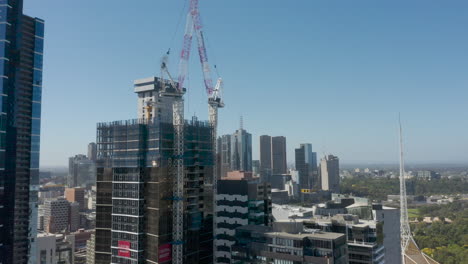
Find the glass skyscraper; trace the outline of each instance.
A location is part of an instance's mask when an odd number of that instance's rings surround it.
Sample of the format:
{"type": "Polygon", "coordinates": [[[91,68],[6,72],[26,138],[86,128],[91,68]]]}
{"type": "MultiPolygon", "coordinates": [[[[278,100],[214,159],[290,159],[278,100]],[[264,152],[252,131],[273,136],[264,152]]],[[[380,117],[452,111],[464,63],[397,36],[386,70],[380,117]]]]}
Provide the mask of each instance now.
{"type": "Polygon", "coordinates": [[[44,21],[40,19],[27,16],[22,13],[23,4],[22,0],[0,0],[0,136],[0,259],[0,263],[36,263],[35,256],[35,246],[37,223],[37,195],[39,183],[39,155],[41,111],[42,76],[44,21]]]}

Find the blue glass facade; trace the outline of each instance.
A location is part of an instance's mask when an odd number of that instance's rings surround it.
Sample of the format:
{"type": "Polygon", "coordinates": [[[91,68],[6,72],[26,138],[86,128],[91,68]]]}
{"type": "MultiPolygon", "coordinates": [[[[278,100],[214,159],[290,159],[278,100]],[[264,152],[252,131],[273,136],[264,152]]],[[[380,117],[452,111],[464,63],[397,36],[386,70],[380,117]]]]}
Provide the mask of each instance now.
{"type": "Polygon", "coordinates": [[[0,259],[0,263],[36,263],[36,248],[35,244],[37,228],[37,195],[39,184],[39,166],[41,110],[42,76],[44,41],[44,20],[23,15],[22,10],[23,5],[22,0],[0,0],[0,216],[0,259]]]}

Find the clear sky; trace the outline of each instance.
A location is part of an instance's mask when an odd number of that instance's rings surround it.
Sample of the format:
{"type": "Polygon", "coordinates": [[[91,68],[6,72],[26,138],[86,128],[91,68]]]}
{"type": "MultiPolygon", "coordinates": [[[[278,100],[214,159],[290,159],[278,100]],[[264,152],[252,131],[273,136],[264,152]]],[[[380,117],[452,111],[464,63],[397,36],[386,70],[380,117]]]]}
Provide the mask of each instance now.
{"type": "MultiPolygon", "coordinates": [[[[301,143],[312,143],[318,154],[329,153],[338,155],[343,163],[398,162],[397,112],[402,112],[408,162],[447,162],[468,163],[468,2],[463,0],[442,1],[412,0],[377,1],[373,0],[338,1],[318,0],[200,0],[200,8],[208,44],[208,55],[212,65],[216,64],[220,75],[225,81],[225,108],[220,111],[220,134],[231,133],[239,127],[239,116],[244,116],[244,128],[253,134],[253,157],[258,158],[258,137],[263,134],[287,136],[288,161],[294,161],[294,148],[301,143]]],[[[177,75],[178,54],[181,48],[185,13],[177,27],[185,0],[140,0],[136,1],[110,0],[25,0],[25,14],[46,19],[41,151],[41,166],[66,165],[68,156],[86,152],[87,143],[95,140],[97,122],[136,118],[136,100],[132,85],[132,80],[159,74],[160,58],[170,46],[173,52],[170,62],[173,75],[177,75]]],[[[195,114],[207,120],[207,105],[197,53],[193,45],[186,99],[186,117],[195,114]]]]}

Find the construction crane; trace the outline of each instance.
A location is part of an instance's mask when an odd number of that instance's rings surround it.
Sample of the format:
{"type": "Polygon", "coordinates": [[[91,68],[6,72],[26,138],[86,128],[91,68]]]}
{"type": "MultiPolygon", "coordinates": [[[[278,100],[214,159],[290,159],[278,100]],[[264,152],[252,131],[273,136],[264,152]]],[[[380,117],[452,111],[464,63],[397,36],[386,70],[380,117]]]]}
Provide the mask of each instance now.
{"type": "MultiPolygon", "coordinates": [[[[222,96],[223,82],[221,78],[218,79],[215,87],[213,87],[210,68],[207,55],[198,5],[198,0],[190,0],[189,10],[187,16],[182,49],[180,55],[178,80],[176,84],[172,78],[167,67],[167,55],[169,55],[169,51],[163,59],[161,65],[161,96],[170,96],[174,98],[173,105],[174,147],[174,154],[172,160],[173,183],[173,234],[172,259],[174,264],[183,264],[183,226],[184,210],[183,205],[184,183],[184,170],[183,165],[184,143],[184,105],[183,100],[184,88],[184,83],[187,73],[193,36],[195,31],[198,47],[198,51],[203,73],[205,87],[208,97],[208,105],[209,121],[212,132],[212,142],[214,166],[213,167],[213,195],[217,195],[217,164],[216,153],[218,113],[218,108],[224,107],[222,96]],[[168,92],[166,84],[162,75],[167,75],[171,86],[175,88],[175,92],[168,92]]],[[[216,210],[216,200],[214,197],[213,202],[213,233],[215,229],[214,213],[216,210]]],[[[214,251],[212,256],[215,258],[214,251]]]]}

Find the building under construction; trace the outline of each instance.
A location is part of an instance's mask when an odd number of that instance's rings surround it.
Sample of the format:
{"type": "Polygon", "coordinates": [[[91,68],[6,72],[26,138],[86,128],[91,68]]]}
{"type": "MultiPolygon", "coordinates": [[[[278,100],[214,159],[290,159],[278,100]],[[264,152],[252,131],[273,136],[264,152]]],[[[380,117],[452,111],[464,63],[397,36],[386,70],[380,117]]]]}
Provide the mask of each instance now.
{"type": "Polygon", "coordinates": [[[138,119],[97,124],[97,183],[95,263],[173,263],[172,248],[178,243],[183,243],[183,263],[213,263],[213,228],[212,187],[210,183],[213,176],[214,157],[212,138],[212,127],[208,122],[198,121],[195,117],[184,123],[184,144],[183,165],[184,171],[183,220],[183,241],[174,240],[173,219],[173,204],[175,199],[181,199],[173,195],[174,180],[173,175],[173,160],[179,158],[174,156],[174,127],[172,121],[172,98],[159,95],[163,82],[157,77],[135,81],[135,91],[138,95],[138,119]]]}

